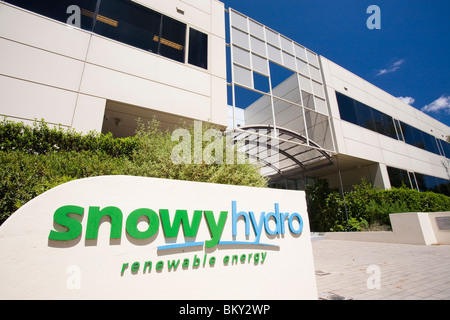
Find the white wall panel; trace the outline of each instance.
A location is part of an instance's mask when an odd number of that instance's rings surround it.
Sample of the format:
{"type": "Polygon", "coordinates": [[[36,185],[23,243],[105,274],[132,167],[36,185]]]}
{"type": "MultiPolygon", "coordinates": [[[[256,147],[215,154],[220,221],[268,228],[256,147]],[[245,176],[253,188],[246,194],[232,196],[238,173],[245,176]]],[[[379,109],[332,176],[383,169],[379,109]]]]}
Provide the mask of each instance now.
{"type": "Polygon", "coordinates": [[[73,91],[77,91],[79,87],[84,63],[81,61],[18,43],[0,38],[0,73],[4,75],[27,80],[44,84],[73,91]]]}
{"type": "MultiPolygon", "coordinates": [[[[168,59],[107,39],[97,36],[93,36],[89,50],[88,62],[94,64],[154,81],[162,83],[178,88],[195,92],[204,95],[210,95],[210,77],[208,73],[168,59]]],[[[128,83],[122,83],[125,89],[128,83]]]]}
{"type": "Polygon", "coordinates": [[[66,90],[58,89],[8,77],[0,76],[0,95],[2,102],[0,105],[0,114],[10,116],[31,120],[36,119],[40,120],[43,118],[47,122],[55,124],[61,124],[67,126],[71,125],[74,108],[76,102],[77,94],[66,90]]]}
{"type": "Polygon", "coordinates": [[[2,37],[57,53],[78,59],[84,60],[85,58],[89,42],[90,34],[82,30],[70,27],[63,23],[31,13],[25,10],[12,7],[2,2],[0,5],[0,37],[2,37]]]}
{"type": "Polygon", "coordinates": [[[81,92],[87,94],[99,97],[144,107],[191,118],[207,121],[210,116],[210,98],[205,96],[182,90],[178,90],[175,95],[173,88],[169,86],[137,77],[131,75],[92,65],[87,64],[85,70],[82,83],[81,92]]]}

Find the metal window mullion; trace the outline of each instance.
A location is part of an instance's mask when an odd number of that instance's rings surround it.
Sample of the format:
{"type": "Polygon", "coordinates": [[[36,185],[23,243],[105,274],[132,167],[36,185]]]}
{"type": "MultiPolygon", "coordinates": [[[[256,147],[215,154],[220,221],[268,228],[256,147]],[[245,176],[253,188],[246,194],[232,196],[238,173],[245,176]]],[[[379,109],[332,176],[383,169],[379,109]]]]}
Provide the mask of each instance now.
{"type": "Polygon", "coordinates": [[[267,69],[269,81],[269,89],[270,97],[272,112],[273,121],[274,133],[274,138],[278,138],[278,133],[276,123],[274,106],[273,91],[271,80],[271,76],[270,63],[267,46],[268,46],[266,33],[267,29],[266,26],[263,26],[264,30],[265,53],[266,59],[267,69]]]}
{"type": "Polygon", "coordinates": [[[307,142],[307,145],[310,146],[310,142],[307,124],[306,119],[305,109],[302,94],[300,81],[299,74],[297,71],[296,75],[299,91],[300,97],[300,101],[302,106],[301,109],[302,109],[303,121],[305,128],[305,134],[307,142]]]}
{"type": "Polygon", "coordinates": [[[230,41],[229,45],[230,47],[231,77],[232,97],[233,122],[233,129],[237,129],[236,118],[236,110],[235,112],[236,104],[235,85],[234,64],[234,57],[232,29],[232,24],[231,11],[234,10],[230,8],[228,12],[229,14],[229,31],[230,41]]]}

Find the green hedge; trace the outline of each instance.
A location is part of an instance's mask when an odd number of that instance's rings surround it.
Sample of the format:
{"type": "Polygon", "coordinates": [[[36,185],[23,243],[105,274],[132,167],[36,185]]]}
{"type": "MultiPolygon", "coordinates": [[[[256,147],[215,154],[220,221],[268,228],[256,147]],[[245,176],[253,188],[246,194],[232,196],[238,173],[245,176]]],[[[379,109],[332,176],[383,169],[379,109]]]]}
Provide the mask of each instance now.
{"type": "Polygon", "coordinates": [[[34,122],[33,126],[28,126],[20,123],[8,121],[5,117],[0,125],[0,150],[5,151],[21,151],[34,154],[46,154],[53,151],[89,151],[97,153],[104,153],[111,156],[131,156],[137,146],[138,140],[136,137],[122,138],[113,138],[112,134],[102,134],[92,131],[85,135],[78,133],[73,130],[66,130],[60,127],[50,128],[45,121],[34,122]]]}
{"type": "MultiPolygon", "coordinates": [[[[159,124],[156,120],[140,126],[136,136],[128,138],[113,138],[111,134],[106,135],[93,132],[84,135],[60,128],[49,128],[44,122],[36,123],[31,127],[20,123],[9,122],[5,119],[0,124],[0,224],[4,222],[10,215],[27,202],[47,190],[60,184],[76,179],[104,175],[130,175],[194,181],[262,187],[267,187],[267,180],[260,175],[258,168],[249,163],[241,164],[174,164],[171,159],[171,150],[178,142],[171,140],[171,132],[159,130],[159,124]]],[[[193,128],[187,128],[192,133],[193,128]]]]}
{"type": "Polygon", "coordinates": [[[429,212],[450,211],[450,197],[444,195],[431,192],[421,192],[404,187],[400,188],[393,188],[389,190],[383,190],[372,186],[363,180],[359,185],[353,186],[353,190],[346,192],[342,195],[336,190],[332,190],[329,186],[327,181],[323,180],[319,180],[313,185],[307,187],[308,211],[311,221],[311,229],[314,231],[356,231],[380,229],[385,229],[390,227],[389,213],[412,212],[429,212]]]}

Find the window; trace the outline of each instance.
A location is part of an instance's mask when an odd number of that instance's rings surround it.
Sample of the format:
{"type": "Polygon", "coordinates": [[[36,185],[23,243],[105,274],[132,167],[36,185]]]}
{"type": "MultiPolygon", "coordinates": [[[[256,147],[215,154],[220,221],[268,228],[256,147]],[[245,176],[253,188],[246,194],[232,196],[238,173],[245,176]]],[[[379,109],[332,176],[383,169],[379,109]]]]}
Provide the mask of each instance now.
{"type": "Polygon", "coordinates": [[[411,185],[410,180],[408,176],[408,171],[391,167],[387,167],[390,182],[392,187],[396,187],[399,188],[403,186],[405,186],[411,188],[411,185]]]}
{"type": "Polygon", "coordinates": [[[404,136],[405,142],[409,144],[428,151],[433,153],[439,155],[441,154],[438,147],[437,140],[434,136],[431,135],[402,122],[401,121],[401,126],[404,136]]]}
{"type": "Polygon", "coordinates": [[[69,18],[72,16],[73,12],[69,10],[67,13],[69,6],[74,5],[78,6],[81,10],[81,28],[92,32],[93,22],[93,18],[95,14],[97,1],[87,0],[57,0],[59,1],[51,0],[6,0],[4,1],[28,10],[48,17],[67,24],[69,18]]]}
{"type": "Polygon", "coordinates": [[[441,194],[450,195],[450,180],[439,178],[432,176],[427,175],[408,171],[391,167],[387,167],[389,177],[392,187],[399,187],[404,186],[421,191],[421,192],[430,191],[441,194]]]}
{"type": "MultiPolygon", "coordinates": [[[[74,10],[67,10],[72,5],[80,7],[81,21],[81,28],[149,52],[155,53],[179,62],[185,63],[187,28],[185,24],[129,0],[57,0],[6,0],[6,2],[62,22],[67,23],[74,14],[74,10]]],[[[207,69],[208,43],[208,35],[191,28],[189,36],[190,46],[188,63],[207,69]]]]}
{"type": "Polygon", "coordinates": [[[394,123],[392,117],[389,116],[377,110],[373,109],[372,108],[372,112],[374,124],[376,128],[376,132],[387,136],[392,138],[397,139],[397,135],[395,130],[394,123]]]}
{"type": "Polygon", "coordinates": [[[354,124],[358,124],[358,120],[356,114],[355,106],[354,104],[354,100],[338,92],[336,92],[336,96],[340,113],[340,115],[341,119],[349,122],[354,124]]]}
{"type": "Polygon", "coordinates": [[[372,109],[366,105],[355,100],[355,109],[357,114],[358,124],[358,125],[362,127],[376,132],[377,131],[375,123],[373,117],[372,113],[372,109]]]}
{"type": "Polygon", "coordinates": [[[430,191],[447,195],[450,195],[450,184],[449,180],[447,180],[427,175],[416,173],[417,181],[419,186],[419,190],[422,191],[430,191]]]}
{"type": "Polygon", "coordinates": [[[402,122],[401,121],[401,126],[404,137],[406,143],[417,147],[425,150],[425,144],[422,132],[419,130],[409,125],[402,122]]]}
{"type": "Polygon", "coordinates": [[[440,155],[439,149],[437,143],[437,141],[435,137],[427,133],[423,133],[423,136],[425,144],[425,148],[426,150],[438,155],[440,155]]]}
{"type": "Polygon", "coordinates": [[[128,0],[109,0],[100,2],[99,16],[106,18],[102,19],[97,18],[97,22],[93,31],[104,36],[130,45],[184,63],[185,57],[186,25],[171,18],[165,16],[152,10],[128,0]]]}
{"type": "Polygon", "coordinates": [[[102,1],[99,10],[99,15],[105,18],[99,19],[98,17],[93,31],[104,36],[130,45],[147,51],[157,53],[158,49],[159,32],[161,23],[161,14],[160,14],[129,1],[117,0],[111,0],[107,1],[102,1]]]}
{"type": "Polygon", "coordinates": [[[441,149],[444,151],[447,158],[450,154],[449,144],[441,140],[441,144],[442,148],[439,147],[437,138],[430,134],[422,131],[416,128],[391,117],[381,112],[355,100],[336,91],[336,96],[341,117],[341,119],[389,137],[403,141],[411,145],[425,150],[438,155],[443,155],[441,149]]]}
{"type": "Polygon", "coordinates": [[[185,52],[186,30],[186,25],[171,18],[163,16],[162,22],[161,39],[160,38],[159,54],[165,57],[181,62],[185,62],[185,52]]]}
{"type": "Polygon", "coordinates": [[[207,59],[208,55],[208,36],[205,34],[190,27],[189,36],[189,56],[188,63],[202,68],[207,69],[208,67],[208,63],[207,59]]]}
{"type": "Polygon", "coordinates": [[[389,116],[362,103],[357,101],[336,91],[336,95],[341,116],[341,119],[352,123],[373,131],[390,137],[397,139],[395,128],[392,117],[389,116]]]}
{"type": "Polygon", "coordinates": [[[441,145],[444,153],[447,158],[450,158],[450,144],[447,142],[443,140],[440,140],[441,145]]]}

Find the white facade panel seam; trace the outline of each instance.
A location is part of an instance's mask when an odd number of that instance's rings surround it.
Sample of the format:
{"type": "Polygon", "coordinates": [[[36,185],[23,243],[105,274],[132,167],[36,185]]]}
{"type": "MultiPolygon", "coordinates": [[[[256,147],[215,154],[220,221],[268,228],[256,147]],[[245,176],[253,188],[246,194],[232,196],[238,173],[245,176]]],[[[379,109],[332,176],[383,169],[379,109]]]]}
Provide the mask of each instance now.
{"type": "Polygon", "coordinates": [[[83,62],[85,62],[85,59],[81,59],[70,56],[57,52],[40,47],[39,47],[26,43],[12,39],[1,36],[0,35],[0,39],[6,40],[9,41],[22,45],[35,49],[43,51],[49,53],[61,56],[62,57],[78,61],[83,62]]]}
{"type": "Polygon", "coordinates": [[[0,77],[1,76],[8,78],[26,82],[42,86],[60,90],[74,93],[78,93],[80,92],[76,90],[72,90],[60,87],[54,85],[46,84],[39,82],[31,80],[21,78],[13,76],[0,73],[0,77]]]}
{"type": "MultiPolygon", "coordinates": [[[[209,98],[211,97],[210,95],[206,94],[199,93],[198,91],[195,91],[182,88],[163,82],[157,81],[150,79],[134,74],[118,70],[104,66],[100,65],[94,63],[86,62],[87,65],[89,65],[109,70],[115,72],[127,75],[127,76],[131,76],[143,80],[155,83],[169,87],[179,90],[186,91],[184,92],[192,93],[209,98]]],[[[85,94],[85,92],[84,92],[80,89],[81,91],[78,92],[85,94]]],[[[81,84],[81,88],[83,83],[84,78],[81,84]]]]}

